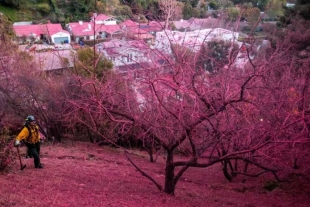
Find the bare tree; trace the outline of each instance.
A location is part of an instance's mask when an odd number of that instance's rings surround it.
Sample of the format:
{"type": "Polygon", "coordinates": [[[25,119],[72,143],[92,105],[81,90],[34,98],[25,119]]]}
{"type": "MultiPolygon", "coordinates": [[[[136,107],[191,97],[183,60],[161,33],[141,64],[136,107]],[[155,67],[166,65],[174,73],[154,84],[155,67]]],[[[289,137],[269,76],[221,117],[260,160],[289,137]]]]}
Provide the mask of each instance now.
{"type": "Polygon", "coordinates": [[[106,133],[105,127],[112,127],[112,131],[125,133],[131,130],[135,131],[135,139],[140,140],[144,143],[158,144],[165,150],[166,156],[164,185],[154,178],[127,153],[127,157],[137,170],[152,181],[158,188],[169,194],[174,194],[176,185],[181,177],[190,167],[204,168],[217,164],[223,165],[223,175],[230,180],[239,174],[255,177],[267,172],[272,172],[277,180],[281,180],[279,172],[291,172],[296,166],[301,169],[308,170],[308,159],[305,153],[309,148],[308,128],[309,92],[308,82],[309,72],[305,64],[309,59],[300,60],[295,58],[286,41],[280,41],[276,48],[268,44],[260,46],[260,51],[265,53],[254,60],[247,52],[247,64],[242,66],[238,65],[236,55],[231,55],[227,65],[212,73],[208,73],[201,67],[196,67],[199,53],[180,47],[174,47],[174,57],[157,52],[166,64],[158,65],[155,60],[152,67],[143,67],[138,71],[142,74],[140,79],[124,79],[115,75],[107,78],[107,82],[103,83],[97,80],[79,79],[75,86],[80,89],[80,93],[68,94],[67,101],[71,103],[71,107],[67,114],[78,114],[83,111],[83,116],[79,116],[80,121],[100,137],[112,143],[116,141],[106,133]],[[176,154],[181,151],[186,152],[187,156],[175,159],[176,154]]]}
{"type": "Polygon", "coordinates": [[[166,15],[162,18],[165,19],[165,27],[163,28],[167,29],[169,25],[169,21],[172,19],[178,10],[177,6],[178,4],[176,0],[159,0],[159,5],[160,9],[164,11],[164,15],[166,15]]]}

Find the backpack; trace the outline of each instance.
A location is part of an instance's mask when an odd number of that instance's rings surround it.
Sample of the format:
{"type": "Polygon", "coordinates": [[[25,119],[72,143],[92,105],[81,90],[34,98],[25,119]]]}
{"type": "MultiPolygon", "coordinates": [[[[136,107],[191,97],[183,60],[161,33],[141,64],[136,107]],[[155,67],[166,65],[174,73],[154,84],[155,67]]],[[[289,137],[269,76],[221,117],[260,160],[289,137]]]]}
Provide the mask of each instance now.
{"type": "Polygon", "coordinates": [[[29,125],[28,126],[27,122],[25,122],[20,131],[24,129],[24,128],[28,128],[27,129],[29,133],[28,137],[25,137],[27,138],[21,141],[25,144],[27,143],[31,143],[29,141],[32,135],[32,132],[34,129],[35,133],[39,134],[40,132],[39,127],[38,129],[38,125],[37,124],[33,130],[32,131],[29,125]]]}
{"type": "MultiPolygon", "coordinates": [[[[21,130],[22,130],[26,127],[29,133],[28,137],[25,139],[25,142],[29,142],[28,141],[32,134],[30,127],[25,123],[22,128],[21,130]]],[[[36,130],[37,130],[37,129],[36,128],[36,130]]]]}
{"type": "MultiPolygon", "coordinates": [[[[26,127],[28,130],[29,134],[26,140],[22,140],[22,145],[28,145],[26,144],[29,138],[31,137],[32,133],[28,125],[26,124],[25,123],[21,129],[22,130],[26,127]]],[[[26,155],[26,159],[29,158],[33,158],[33,157],[29,148],[27,148],[26,155]]]]}

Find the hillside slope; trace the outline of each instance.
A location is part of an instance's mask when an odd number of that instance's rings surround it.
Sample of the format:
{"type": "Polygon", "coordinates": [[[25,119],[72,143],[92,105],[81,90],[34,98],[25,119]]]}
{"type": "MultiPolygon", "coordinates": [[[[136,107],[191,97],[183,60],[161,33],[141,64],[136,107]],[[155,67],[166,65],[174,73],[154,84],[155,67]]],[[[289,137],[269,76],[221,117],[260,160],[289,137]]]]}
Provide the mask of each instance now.
{"type": "MultiPolygon", "coordinates": [[[[272,192],[263,189],[270,177],[252,178],[246,178],[242,184],[239,179],[233,182],[226,181],[222,175],[220,166],[216,166],[206,169],[191,169],[183,176],[178,184],[175,197],[167,195],[161,192],[148,180],[135,170],[119,149],[107,147],[101,147],[88,143],[77,143],[73,146],[61,144],[56,146],[42,145],[42,161],[45,165],[45,169],[34,169],[32,159],[22,159],[28,165],[23,171],[19,171],[19,163],[16,158],[16,163],[9,173],[0,174],[0,206],[17,206],[30,207],[51,206],[56,207],[113,206],[136,206],[177,206],[181,207],[196,206],[216,207],[220,206],[241,207],[287,207],[291,206],[300,207],[308,207],[310,200],[309,180],[298,183],[283,183],[272,192]]],[[[140,151],[133,151],[131,157],[159,181],[163,184],[163,166],[164,158],[161,154],[156,163],[150,163],[146,154],[140,151]]],[[[22,148],[23,153],[26,148],[22,148]]]]}

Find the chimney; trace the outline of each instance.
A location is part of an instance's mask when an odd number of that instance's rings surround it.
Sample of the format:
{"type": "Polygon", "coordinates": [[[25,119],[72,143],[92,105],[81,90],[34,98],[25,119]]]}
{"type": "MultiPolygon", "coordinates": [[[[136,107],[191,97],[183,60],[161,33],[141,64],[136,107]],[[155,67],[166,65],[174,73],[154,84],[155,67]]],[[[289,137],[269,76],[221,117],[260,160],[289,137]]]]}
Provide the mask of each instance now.
{"type": "Polygon", "coordinates": [[[79,21],[79,25],[83,25],[83,21],[79,21]]]}

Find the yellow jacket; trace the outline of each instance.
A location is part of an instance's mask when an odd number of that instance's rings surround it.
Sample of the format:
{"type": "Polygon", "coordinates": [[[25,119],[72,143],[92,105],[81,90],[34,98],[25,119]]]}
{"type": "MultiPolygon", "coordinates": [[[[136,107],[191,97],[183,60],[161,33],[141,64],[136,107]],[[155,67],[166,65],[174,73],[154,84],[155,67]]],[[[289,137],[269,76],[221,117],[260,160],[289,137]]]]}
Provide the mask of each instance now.
{"type": "Polygon", "coordinates": [[[38,130],[38,126],[36,125],[33,126],[29,125],[29,129],[31,130],[31,135],[28,139],[29,133],[29,131],[27,127],[25,126],[21,131],[15,139],[19,141],[24,140],[29,143],[34,144],[40,141],[40,135],[38,130]]]}

